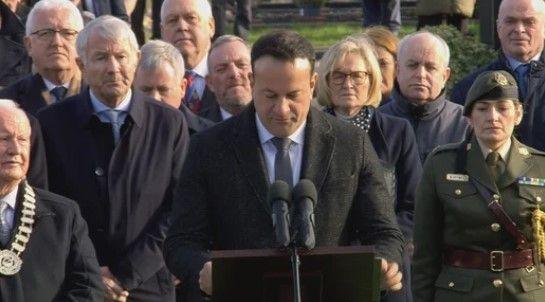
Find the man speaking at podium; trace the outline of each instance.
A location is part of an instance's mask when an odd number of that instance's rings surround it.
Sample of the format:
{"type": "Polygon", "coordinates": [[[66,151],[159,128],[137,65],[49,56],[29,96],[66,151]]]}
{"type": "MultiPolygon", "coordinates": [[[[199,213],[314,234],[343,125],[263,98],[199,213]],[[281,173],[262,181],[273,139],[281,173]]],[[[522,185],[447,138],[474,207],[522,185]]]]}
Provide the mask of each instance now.
{"type": "Polygon", "coordinates": [[[272,248],[276,246],[270,206],[266,197],[270,184],[277,179],[283,179],[293,187],[300,179],[308,179],[316,185],[318,199],[314,210],[316,246],[332,246],[347,245],[356,240],[365,245],[374,245],[378,255],[384,259],[382,264],[383,288],[393,290],[401,288],[401,274],[398,270],[403,239],[395,221],[393,203],[385,187],[379,161],[367,136],[363,131],[310,107],[316,80],[314,69],[315,54],[310,42],[292,31],[278,31],[263,36],[253,45],[251,60],[254,73],[252,77],[253,104],[243,113],[193,137],[173,203],[172,225],[164,245],[164,253],[168,268],[188,287],[199,288],[209,294],[211,265],[208,250],[255,249],[272,248]]]}

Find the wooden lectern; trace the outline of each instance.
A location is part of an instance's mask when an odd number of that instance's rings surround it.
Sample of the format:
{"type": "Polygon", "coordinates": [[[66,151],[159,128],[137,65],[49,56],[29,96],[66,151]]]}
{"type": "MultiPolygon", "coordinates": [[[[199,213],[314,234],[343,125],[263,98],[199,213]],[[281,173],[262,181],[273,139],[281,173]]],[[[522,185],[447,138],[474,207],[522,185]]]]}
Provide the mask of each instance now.
{"type": "MultiPolygon", "coordinates": [[[[299,253],[301,260],[301,293],[303,302],[369,302],[380,301],[380,259],[376,258],[372,246],[347,246],[345,247],[319,247],[309,251],[300,249],[299,253]]],[[[213,271],[212,276],[214,293],[212,301],[217,302],[292,302],[292,277],[289,250],[266,249],[264,250],[240,250],[212,251],[213,271]]]]}

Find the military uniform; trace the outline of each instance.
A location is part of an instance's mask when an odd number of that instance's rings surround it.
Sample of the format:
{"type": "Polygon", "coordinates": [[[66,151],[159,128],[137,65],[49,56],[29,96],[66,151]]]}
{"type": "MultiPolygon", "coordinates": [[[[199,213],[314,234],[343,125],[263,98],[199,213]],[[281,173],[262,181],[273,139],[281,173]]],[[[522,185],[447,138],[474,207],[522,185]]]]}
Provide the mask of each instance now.
{"type": "MultiPolygon", "coordinates": [[[[545,209],[545,153],[525,146],[512,137],[505,163],[505,170],[494,180],[477,139],[474,135],[470,140],[437,148],[428,158],[424,166],[424,175],[417,191],[414,234],[415,250],[412,269],[412,284],[415,301],[494,301],[545,301],[545,267],[539,259],[536,248],[532,218],[535,209],[545,209]],[[490,206],[497,200],[517,228],[525,239],[518,241],[492,211],[490,206]],[[492,201],[482,193],[481,189],[488,191],[492,201]]],[[[476,100],[491,100],[489,93],[493,92],[498,98],[513,91],[510,86],[515,85],[512,77],[508,79],[496,75],[496,79],[490,77],[487,82],[481,82],[484,88],[474,92],[465,105],[468,114],[476,100]],[[494,84],[504,90],[494,92],[494,84]]]]}

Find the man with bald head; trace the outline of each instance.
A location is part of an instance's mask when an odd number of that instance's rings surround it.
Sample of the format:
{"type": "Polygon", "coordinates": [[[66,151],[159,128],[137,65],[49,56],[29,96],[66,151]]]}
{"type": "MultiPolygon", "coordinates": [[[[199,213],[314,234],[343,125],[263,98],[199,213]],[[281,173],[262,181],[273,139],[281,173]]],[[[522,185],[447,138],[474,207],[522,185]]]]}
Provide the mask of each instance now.
{"type": "Polygon", "coordinates": [[[25,178],[29,167],[31,142],[31,127],[26,114],[12,100],[0,99],[0,301],[104,301],[103,289],[98,264],[93,246],[87,232],[87,225],[80,213],[79,208],[75,202],[64,197],[30,186],[25,178]]]}
{"type": "Polygon", "coordinates": [[[213,93],[207,89],[205,78],[208,73],[207,55],[211,45],[211,40],[215,32],[215,24],[210,3],[206,0],[165,0],[162,5],[161,10],[161,34],[163,40],[172,44],[180,51],[183,56],[186,70],[185,75],[187,82],[187,87],[183,102],[195,113],[199,114],[209,107],[214,105],[216,101],[213,93]]]}
{"type": "Polygon", "coordinates": [[[428,32],[422,31],[404,37],[399,43],[396,73],[396,85],[392,93],[392,101],[379,108],[382,112],[407,119],[412,125],[416,135],[420,157],[423,162],[428,154],[439,145],[461,141],[465,136],[468,128],[468,124],[462,112],[462,106],[452,103],[445,98],[444,91],[445,85],[450,75],[449,61],[450,51],[445,41],[438,36],[428,32]]]}
{"type": "Polygon", "coordinates": [[[81,84],[81,74],[76,63],[76,39],[79,32],[83,27],[83,20],[77,7],[69,1],[63,0],[43,0],[36,3],[28,15],[26,26],[26,34],[24,38],[24,43],[29,55],[32,59],[36,73],[23,78],[17,82],[0,91],[0,97],[13,99],[26,111],[34,115],[42,108],[50,104],[62,101],[66,97],[79,93],[81,84]]]}
{"type": "Polygon", "coordinates": [[[498,58],[486,66],[477,70],[463,79],[454,86],[451,97],[452,101],[460,104],[464,104],[467,92],[479,74],[491,70],[504,70],[512,74],[518,83],[520,100],[523,104],[524,114],[522,122],[515,130],[515,134],[523,144],[545,151],[545,127],[541,126],[545,124],[545,58],[543,54],[545,35],[545,2],[541,0],[503,0],[500,5],[497,23],[497,30],[501,45],[501,51],[498,58]]]}

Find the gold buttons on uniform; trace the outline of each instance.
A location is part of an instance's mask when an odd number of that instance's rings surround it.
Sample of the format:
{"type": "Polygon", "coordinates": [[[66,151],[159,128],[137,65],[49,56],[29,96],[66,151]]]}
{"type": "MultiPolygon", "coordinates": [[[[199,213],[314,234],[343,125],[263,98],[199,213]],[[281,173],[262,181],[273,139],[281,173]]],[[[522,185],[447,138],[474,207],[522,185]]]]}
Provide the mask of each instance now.
{"type": "Polygon", "coordinates": [[[498,194],[494,194],[493,197],[493,199],[497,201],[498,199],[499,201],[500,197],[498,194]]]}
{"type": "Polygon", "coordinates": [[[503,286],[503,281],[499,279],[496,279],[492,281],[493,285],[495,288],[499,288],[503,286]]]}
{"type": "Polygon", "coordinates": [[[100,167],[96,167],[94,171],[95,175],[98,176],[103,176],[104,174],[104,170],[100,167]]]}
{"type": "Polygon", "coordinates": [[[460,189],[456,189],[454,192],[455,195],[461,195],[462,191],[460,189]]]}
{"type": "Polygon", "coordinates": [[[492,228],[490,229],[494,232],[496,232],[500,231],[501,227],[499,223],[492,223],[490,227],[492,228]]]}
{"type": "Polygon", "coordinates": [[[453,288],[455,285],[455,283],[453,282],[449,282],[448,286],[449,288],[453,288]]]}
{"type": "Polygon", "coordinates": [[[543,199],[539,196],[536,196],[535,198],[536,202],[541,202],[542,200],[543,199]]]}
{"type": "Polygon", "coordinates": [[[539,280],[538,283],[539,286],[541,287],[545,285],[545,282],[543,280],[539,280]]]}

